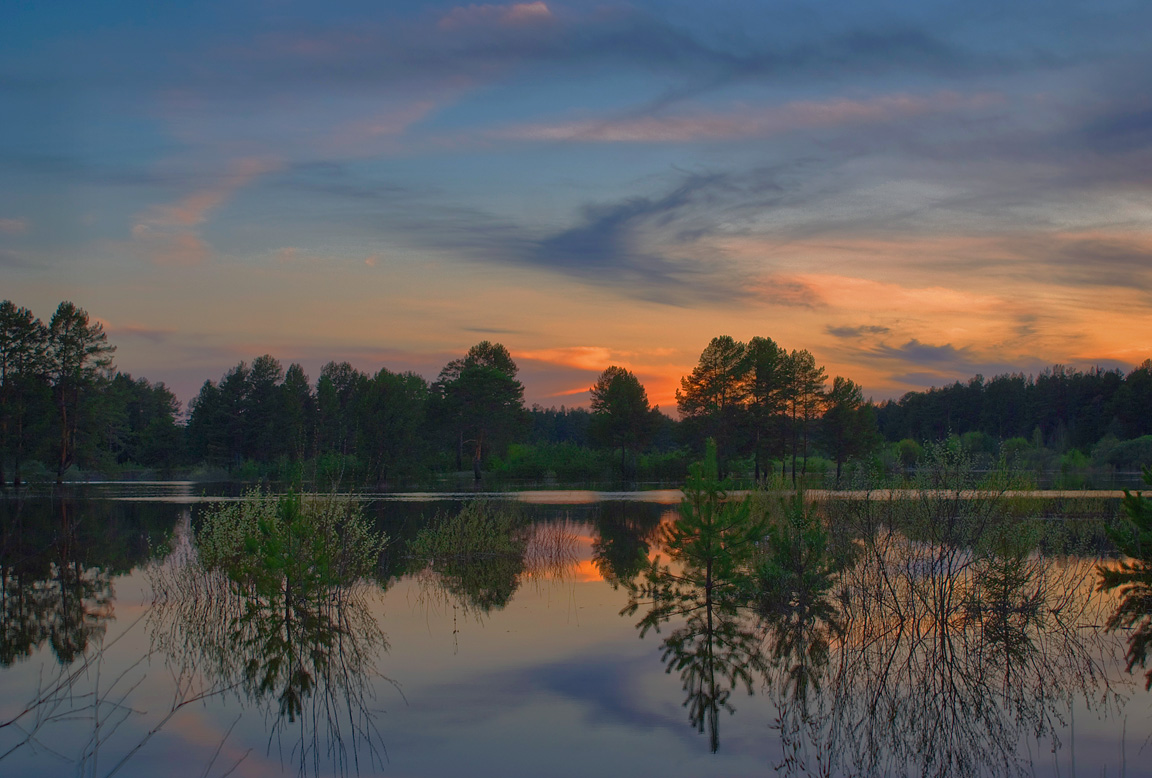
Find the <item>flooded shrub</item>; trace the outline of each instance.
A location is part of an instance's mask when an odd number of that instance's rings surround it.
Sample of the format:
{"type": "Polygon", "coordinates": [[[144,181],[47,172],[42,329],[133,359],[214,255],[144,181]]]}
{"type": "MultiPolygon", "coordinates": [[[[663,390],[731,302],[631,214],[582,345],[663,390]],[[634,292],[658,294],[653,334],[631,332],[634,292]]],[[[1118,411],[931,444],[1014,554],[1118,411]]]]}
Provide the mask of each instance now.
{"type": "Polygon", "coordinates": [[[410,556],[432,560],[450,558],[466,558],[474,556],[511,555],[522,556],[526,547],[526,540],[523,533],[524,517],[515,507],[482,500],[472,500],[457,513],[438,515],[429,526],[422,528],[409,546],[410,556]]]}
{"type": "Polygon", "coordinates": [[[468,502],[458,513],[437,516],[430,526],[423,528],[409,545],[409,555],[425,561],[425,579],[470,610],[475,609],[483,614],[504,607],[518,588],[521,574],[524,570],[528,542],[524,517],[517,507],[480,500],[468,502]]]}
{"type": "Polygon", "coordinates": [[[376,565],[386,540],[364,516],[359,504],[345,497],[292,494],[276,496],[266,494],[259,490],[249,490],[238,502],[222,504],[206,512],[195,538],[201,564],[208,570],[222,570],[234,582],[260,590],[280,587],[284,581],[329,586],[352,582],[370,574],[376,565]]]}

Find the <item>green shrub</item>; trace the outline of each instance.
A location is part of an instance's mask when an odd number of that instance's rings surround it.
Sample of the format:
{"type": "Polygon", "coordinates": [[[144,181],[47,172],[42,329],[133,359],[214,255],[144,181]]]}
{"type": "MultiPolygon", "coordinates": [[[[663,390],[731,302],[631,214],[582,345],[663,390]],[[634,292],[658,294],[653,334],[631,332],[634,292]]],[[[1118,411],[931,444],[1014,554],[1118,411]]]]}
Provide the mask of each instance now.
{"type": "Polygon", "coordinates": [[[369,575],[375,567],[386,540],[363,515],[360,504],[344,497],[293,494],[274,496],[250,489],[239,501],[220,504],[207,511],[194,538],[201,562],[206,569],[223,571],[236,583],[260,593],[279,590],[285,586],[303,589],[349,584],[369,575]]]}
{"type": "Polygon", "coordinates": [[[423,527],[409,545],[409,555],[432,561],[450,559],[466,559],[477,556],[509,555],[522,556],[526,547],[524,532],[524,516],[513,506],[481,500],[469,501],[458,513],[438,515],[429,526],[423,527]]]}

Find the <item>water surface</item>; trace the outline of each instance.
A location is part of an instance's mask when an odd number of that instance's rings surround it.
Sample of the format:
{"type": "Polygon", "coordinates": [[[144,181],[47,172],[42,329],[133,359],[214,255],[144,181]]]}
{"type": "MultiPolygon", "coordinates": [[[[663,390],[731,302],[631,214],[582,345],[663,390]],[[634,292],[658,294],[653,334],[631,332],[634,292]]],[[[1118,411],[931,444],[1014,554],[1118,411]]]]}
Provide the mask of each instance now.
{"type": "Polygon", "coordinates": [[[1152,712],[1142,678],[1124,672],[1125,638],[1099,629],[1117,600],[1095,591],[1094,559],[1082,555],[1030,558],[1025,567],[997,572],[973,565],[964,548],[944,558],[927,542],[892,533],[843,573],[820,607],[726,611],[689,575],[682,591],[702,608],[639,630],[651,605],[621,614],[637,596],[625,586],[660,549],[659,527],[675,518],[679,492],[515,494],[532,523],[523,557],[480,561],[465,568],[427,569],[405,555],[406,544],[430,518],[457,510],[473,493],[365,496],[365,509],[392,540],[375,579],[339,591],[306,613],[229,600],[222,591],[178,577],[191,553],[189,532],[206,506],[235,495],[205,495],[193,484],[107,484],[2,500],[3,644],[0,659],[0,773],[8,775],[155,775],[234,775],[351,774],[400,776],[629,774],[662,776],[798,774],[956,774],[962,764],[977,774],[1147,775],[1152,712]],[[847,586],[858,596],[847,602],[834,593],[847,586]]]}

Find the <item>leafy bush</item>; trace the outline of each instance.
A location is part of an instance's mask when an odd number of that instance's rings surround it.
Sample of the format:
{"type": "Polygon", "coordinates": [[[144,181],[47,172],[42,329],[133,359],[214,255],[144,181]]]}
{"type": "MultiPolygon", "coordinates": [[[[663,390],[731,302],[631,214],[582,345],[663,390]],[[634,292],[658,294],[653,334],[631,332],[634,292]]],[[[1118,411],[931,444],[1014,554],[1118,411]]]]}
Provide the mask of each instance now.
{"type": "Polygon", "coordinates": [[[477,556],[509,555],[522,556],[526,547],[523,515],[512,506],[481,500],[469,501],[458,513],[437,516],[429,526],[422,528],[409,545],[409,555],[429,560],[466,559],[477,556]]]}
{"type": "Polygon", "coordinates": [[[359,504],[348,498],[293,494],[277,496],[268,495],[259,490],[250,490],[237,502],[220,504],[207,512],[194,538],[201,563],[207,570],[222,570],[234,582],[259,592],[279,590],[286,585],[303,589],[351,583],[370,574],[376,565],[386,540],[363,515],[359,504]]]}

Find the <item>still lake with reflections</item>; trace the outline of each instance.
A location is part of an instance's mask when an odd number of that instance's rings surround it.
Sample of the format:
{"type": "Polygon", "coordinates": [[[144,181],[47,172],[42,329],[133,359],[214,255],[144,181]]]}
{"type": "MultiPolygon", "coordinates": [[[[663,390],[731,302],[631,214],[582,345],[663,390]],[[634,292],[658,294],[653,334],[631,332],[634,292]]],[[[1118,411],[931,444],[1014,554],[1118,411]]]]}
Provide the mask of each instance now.
{"type": "Polygon", "coordinates": [[[364,512],[390,538],[375,578],[333,592],[308,612],[232,598],[187,574],[193,559],[191,529],[217,500],[196,483],[93,485],[0,498],[3,619],[0,649],[0,776],[191,775],[583,776],[923,775],[1152,775],[1152,700],[1142,672],[1126,673],[1127,634],[1102,630],[1120,596],[1099,592],[1091,539],[1071,547],[1048,541],[1006,565],[963,548],[949,549],[877,525],[875,542],[854,542],[850,562],[803,570],[832,582],[808,601],[730,608],[715,594],[723,582],[674,566],[663,583],[679,605],[659,619],[643,587],[630,589],[646,560],[663,553],[660,529],[676,519],[680,492],[525,492],[487,496],[521,506],[527,521],[522,553],[439,567],[415,564],[405,550],[428,519],[461,510],[470,494],[365,495],[364,512]]]}

